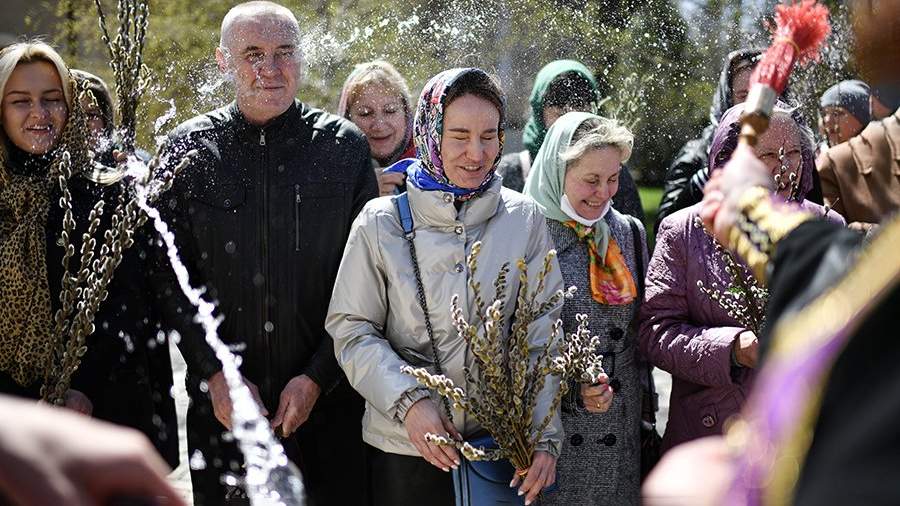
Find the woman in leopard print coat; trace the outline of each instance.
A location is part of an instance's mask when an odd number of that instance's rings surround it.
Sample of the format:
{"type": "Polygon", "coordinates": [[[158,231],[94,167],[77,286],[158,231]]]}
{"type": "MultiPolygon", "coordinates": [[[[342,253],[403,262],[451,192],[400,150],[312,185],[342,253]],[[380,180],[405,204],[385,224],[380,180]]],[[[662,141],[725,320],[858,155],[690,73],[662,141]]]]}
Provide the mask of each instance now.
{"type": "MultiPolygon", "coordinates": [[[[46,381],[54,314],[60,306],[63,249],[59,247],[64,213],[59,201],[59,185],[48,176],[59,142],[72,118],[73,82],[68,69],[53,49],[42,43],[18,43],[0,52],[0,124],[0,270],[0,392],[38,399],[41,385],[46,381]]],[[[187,303],[179,294],[170,269],[148,230],[137,230],[134,245],[126,250],[109,286],[107,296],[94,318],[95,332],[87,339],[87,349],[66,399],[67,406],[93,414],[99,418],[143,430],[172,466],[177,464],[177,439],[174,404],[170,394],[172,376],[164,330],[177,329],[182,335],[192,331],[187,303]]],[[[101,199],[107,203],[97,236],[110,227],[111,209],[125,187],[118,177],[95,178],[96,170],[71,177],[67,182],[76,229],[71,242],[79,253],[91,208],[101,199]]],[[[69,262],[74,270],[81,262],[77,252],[69,262]]],[[[111,103],[110,96],[96,97],[111,103]]],[[[109,168],[105,176],[117,171],[109,168]]]]}

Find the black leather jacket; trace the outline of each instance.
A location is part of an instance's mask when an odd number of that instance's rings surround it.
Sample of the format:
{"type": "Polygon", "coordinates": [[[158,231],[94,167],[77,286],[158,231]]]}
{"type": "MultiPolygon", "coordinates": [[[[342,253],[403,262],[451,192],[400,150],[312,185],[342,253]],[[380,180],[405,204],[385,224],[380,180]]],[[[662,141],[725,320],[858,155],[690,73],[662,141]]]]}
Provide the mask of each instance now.
{"type": "MultiPolygon", "coordinates": [[[[198,155],[179,176],[163,208],[170,224],[175,226],[176,240],[195,285],[207,286],[206,299],[215,301],[224,320],[218,331],[224,342],[243,345],[241,372],[259,387],[264,402],[273,413],[281,391],[292,377],[305,373],[326,392],[335,386],[342,376],[335,359],[332,340],[323,327],[335,277],[353,219],[368,200],[377,196],[377,184],[370,164],[368,143],[358,129],[348,121],[296,101],[287,111],[262,128],[247,122],[234,103],[185,122],[171,134],[164,165],[176,163],[187,150],[198,149],[198,155]]],[[[207,378],[221,367],[206,344],[191,338],[181,343],[190,374],[207,378]]]]}

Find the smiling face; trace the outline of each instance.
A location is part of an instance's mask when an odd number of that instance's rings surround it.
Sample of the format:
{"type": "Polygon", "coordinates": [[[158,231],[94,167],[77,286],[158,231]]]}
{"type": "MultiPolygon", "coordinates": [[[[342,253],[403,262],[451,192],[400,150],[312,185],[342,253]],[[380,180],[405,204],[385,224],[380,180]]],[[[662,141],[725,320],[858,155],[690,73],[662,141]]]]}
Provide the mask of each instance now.
{"type": "Polygon", "coordinates": [[[349,109],[349,119],[361,129],[367,136],[373,158],[380,161],[386,161],[405,145],[407,126],[407,119],[402,100],[398,93],[383,86],[374,83],[363,86],[356,99],[349,109]]]}
{"type": "Polygon", "coordinates": [[[461,188],[476,189],[481,185],[490,171],[500,150],[499,129],[500,113],[495,105],[486,99],[467,93],[455,99],[444,110],[442,136],[440,150],[445,174],[451,183],[461,188]]]}
{"type": "Polygon", "coordinates": [[[588,220],[593,220],[599,218],[607,202],[616,194],[619,184],[619,176],[622,160],[622,155],[616,147],[603,147],[598,149],[590,149],[578,159],[569,162],[566,173],[564,187],[564,192],[576,212],[582,217],[588,220]]]}
{"type": "Polygon", "coordinates": [[[782,113],[775,113],[771,119],[769,128],[759,137],[758,142],[754,149],[758,158],[767,166],[776,182],[778,194],[784,198],[796,197],[796,190],[799,186],[801,174],[802,155],[800,131],[796,123],[789,115],[782,113]]]}
{"type": "Polygon", "coordinates": [[[55,146],[65,125],[68,112],[61,80],[55,66],[45,61],[18,64],[11,74],[3,91],[2,102],[2,125],[7,138],[17,147],[27,152],[39,155],[46,154],[55,146]]]}
{"type": "Polygon", "coordinates": [[[285,112],[291,105],[298,91],[301,65],[300,52],[298,46],[299,35],[296,23],[284,16],[268,13],[249,16],[241,16],[233,22],[223,43],[227,46],[216,50],[216,58],[221,71],[233,77],[236,90],[236,98],[240,112],[253,124],[262,125],[285,112]]]}

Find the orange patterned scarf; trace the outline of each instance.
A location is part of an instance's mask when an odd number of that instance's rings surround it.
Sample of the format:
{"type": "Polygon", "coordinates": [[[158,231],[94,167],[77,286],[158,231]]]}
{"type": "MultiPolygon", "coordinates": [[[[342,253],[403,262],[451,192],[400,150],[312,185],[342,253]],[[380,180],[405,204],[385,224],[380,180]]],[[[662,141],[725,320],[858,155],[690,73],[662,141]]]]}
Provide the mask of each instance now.
{"type": "Polygon", "coordinates": [[[589,259],[589,268],[592,297],[598,303],[610,305],[623,305],[631,303],[637,297],[637,290],[633,277],[628,268],[622,252],[614,239],[610,236],[605,258],[601,260],[595,240],[594,228],[572,220],[564,222],[564,225],[573,229],[579,239],[585,241],[588,247],[589,259]]]}

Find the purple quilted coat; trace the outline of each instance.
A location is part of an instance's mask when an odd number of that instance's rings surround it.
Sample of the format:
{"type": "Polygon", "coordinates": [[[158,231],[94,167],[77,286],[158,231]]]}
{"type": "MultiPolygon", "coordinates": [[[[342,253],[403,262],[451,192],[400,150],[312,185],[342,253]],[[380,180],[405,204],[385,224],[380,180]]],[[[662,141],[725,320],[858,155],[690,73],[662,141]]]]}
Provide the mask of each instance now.
{"type": "MultiPolygon", "coordinates": [[[[662,221],[656,240],[656,246],[647,271],[645,300],[639,312],[639,342],[641,350],[653,365],[671,373],[673,377],[669,417],[663,440],[663,450],[695,438],[722,433],[724,423],[742,407],[755,375],[752,369],[732,367],[731,352],[732,342],[745,328],[716,302],[698,288],[698,280],[706,286],[728,287],[733,284],[720,254],[716,253],[714,240],[695,224],[701,204],[697,204],[672,214],[662,221]]],[[[741,106],[736,106],[727,112],[716,133],[710,153],[711,168],[716,168],[717,160],[727,160],[737,143],[737,128],[733,123],[738,120],[741,106]]],[[[811,187],[813,164],[811,147],[804,144],[800,196],[805,195],[811,187]]],[[[824,208],[804,199],[799,205],[808,211],[821,216],[825,214],[824,208]]],[[[844,218],[832,211],[826,214],[826,219],[845,225],[844,218]]]]}

